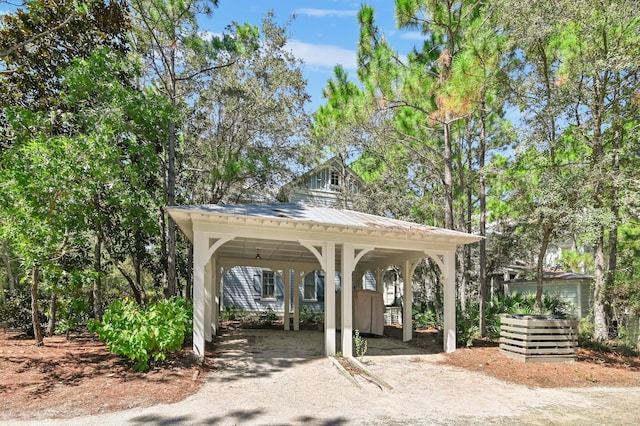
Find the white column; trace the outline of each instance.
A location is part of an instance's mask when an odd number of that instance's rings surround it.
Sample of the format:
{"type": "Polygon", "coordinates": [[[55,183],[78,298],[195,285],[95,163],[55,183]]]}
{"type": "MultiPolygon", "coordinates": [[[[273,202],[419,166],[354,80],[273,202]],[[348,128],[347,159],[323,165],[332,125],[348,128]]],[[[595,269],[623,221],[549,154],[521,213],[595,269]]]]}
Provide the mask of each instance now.
{"type": "Polygon", "coordinates": [[[353,285],[352,279],[354,268],[354,247],[350,244],[344,244],[342,248],[342,260],[341,271],[342,275],[341,290],[341,320],[342,352],[345,357],[352,357],[353,335],[352,337],[353,317],[352,291],[353,285]]]}
{"type": "Polygon", "coordinates": [[[449,251],[444,256],[444,270],[442,271],[444,280],[444,318],[443,349],[447,354],[456,350],[456,305],[455,300],[456,296],[455,285],[455,251],[449,251]]]}
{"type": "Polygon", "coordinates": [[[335,355],[336,351],[336,331],[335,324],[336,320],[335,305],[335,242],[326,242],[324,253],[323,252],[325,275],[325,299],[324,303],[325,313],[325,355],[330,356],[335,355]]]}
{"type": "Polygon", "coordinates": [[[384,283],[383,284],[384,271],[386,271],[382,268],[378,267],[375,272],[376,274],[375,278],[376,280],[376,291],[385,294],[384,283]]]}
{"type": "Polygon", "coordinates": [[[206,302],[205,289],[206,285],[205,272],[205,267],[208,262],[208,238],[198,232],[194,232],[194,243],[193,274],[194,278],[193,289],[193,302],[194,306],[193,317],[193,350],[199,356],[204,356],[205,352],[205,306],[206,302]]]}
{"type": "Polygon", "coordinates": [[[213,282],[212,275],[211,261],[205,266],[204,281],[204,302],[205,300],[204,309],[204,332],[206,342],[211,342],[212,330],[212,280],[213,282]]]}
{"type": "Polygon", "coordinates": [[[282,277],[284,289],[284,314],[283,318],[284,324],[284,330],[289,332],[290,328],[290,301],[291,297],[292,275],[292,271],[289,269],[284,269],[283,272],[283,277],[282,277]]]}
{"type": "Polygon", "coordinates": [[[413,269],[410,261],[406,260],[403,264],[402,270],[403,284],[403,341],[407,342],[412,340],[412,303],[413,299],[412,292],[412,277],[413,269]]]}
{"type": "Polygon", "coordinates": [[[299,331],[300,321],[300,286],[297,275],[296,276],[297,271],[295,269],[293,272],[293,294],[294,310],[293,323],[294,331],[299,331]]]}
{"type": "Polygon", "coordinates": [[[211,309],[212,307],[211,322],[211,339],[217,334],[219,326],[220,299],[219,296],[219,273],[216,258],[215,256],[212,256],[210,264],[211,264],[211,280],[212,284],[211,288],[212,300],[211,309]]]}

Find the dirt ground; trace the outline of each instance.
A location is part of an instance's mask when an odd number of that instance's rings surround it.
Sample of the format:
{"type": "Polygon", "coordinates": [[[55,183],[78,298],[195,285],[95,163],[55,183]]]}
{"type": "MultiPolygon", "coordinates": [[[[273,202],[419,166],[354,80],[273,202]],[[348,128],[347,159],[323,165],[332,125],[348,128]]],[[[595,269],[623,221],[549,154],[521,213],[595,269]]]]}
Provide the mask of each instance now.
{"type": "Polygon", "coordinates": [[[207,369],[208,360],[204,365],[198,365],[198,359],[187,350],[172,355],[165,361],[144,373],[135,371],[127,361],[110,353],[102,342],[87,333],[72,335],[68,342],[64,336],[45,337],[44,346],[36,347],[33,340],[20,333],[10,331],[5,333],[0,332],[0,399],[1,402],[0,420],[42,417],[51,418],[79,416],[180,401],[199,390],[202,384],[201,373],[207,369]]]}
{"type": "MultiPolygon", "coordinates": [[[[171,356],[145,373],[135,372],[127,362],[110,354],[102,344],[87,333],[74,335],[69,342],[63,337],[46,338],[44,347],[35,347],[32,341],[15,332],[0,332],[0,399],[2,406],[0,421],[23,419],[52,418],[65,419],[177,402],[197,393],[211,374],[222,376],[232,374],[223,381],[240,380],[244,370],[234,370],[225,364],[224,357],[236,354],[237,349],[228,349],[227,332],[209,348],[205,362],[200,364],[188,348],[171,356]]],[[[407,354],[407,362],[415,364],[421,359],[410,354],[438,354],[438,362],[445,368],[463,369],[527,388],[640,387],[640,359],[579,349],[577,362],[551,363],[523,363],[500,354],[495,344],[480,341],[476,347],[461,349],[451,354],[442,354],[442,344],[434,331],[416,332],[412,344],[402,344],[397,330],[388,329],[389,337],[370,337],[369,354],[374,360],[377,355],[407,354]]],[[[254,358],[268,357],[260,362],[278,366],[278,371],[284,371],[291,363],[255,348],[249,351],[254,358]]],[[[309,347],[307,355],[304,351],[295,355],[299,361],[308,356],[321,359],[321,349],[309,347]]],[[[243,350],[247,350],[257,338],[250,336],[243,350]]],[[[285,332],[274,334],[276,340],[285,332]]]]}

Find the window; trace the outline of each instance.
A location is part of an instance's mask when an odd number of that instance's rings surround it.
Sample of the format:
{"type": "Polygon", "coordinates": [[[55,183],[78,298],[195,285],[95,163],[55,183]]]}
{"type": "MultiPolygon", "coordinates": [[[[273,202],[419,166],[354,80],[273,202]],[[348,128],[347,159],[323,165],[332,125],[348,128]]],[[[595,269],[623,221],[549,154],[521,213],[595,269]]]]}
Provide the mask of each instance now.
{"type": "Polygon", "coordinates": [[[333,170],[332,169],[330,177],[331,185],[335,186],[339,186],[340,185],[340,181],[338,172],[333,170]]]}
{"type": "Polygon", "coordinates": [[[303,300],[317,300],[316,283],[316,272],[305,275],[303,285],[303,300]]]}
{"type": "Polygon", "coordinates": [[[262,273],[262,299],[276,299],[275,287],[276,289],[275,282],[275,274],[273,271],[269,271],[263,270],[262,273]]]}

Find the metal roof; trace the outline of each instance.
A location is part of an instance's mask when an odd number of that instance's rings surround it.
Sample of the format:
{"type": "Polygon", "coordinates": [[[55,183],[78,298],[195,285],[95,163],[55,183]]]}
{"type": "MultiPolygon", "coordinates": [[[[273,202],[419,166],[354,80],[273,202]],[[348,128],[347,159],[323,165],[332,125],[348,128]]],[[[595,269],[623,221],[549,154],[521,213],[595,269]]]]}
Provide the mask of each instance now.
{"type": "Polygon", "coordinates": [[[222,216],[262,219],[272,221],[291,222],[310,225],[322,225],[328,227],[337,227],[349,229],[387,232],[424,237],[428,237],[440,240],[449,240],[458,244],[465,244],[479,241],[482,237],[457,231],[441,228],[349,210],[313,206],[296,203],[275,203],[271,204],[231,204],[173,206],[168,208],[169,211],[177,213],[181,211],[185,213],[224,217],[222,216]]]}
{"type": "MultiPolygon", "coordinates": [[[[194,232],[203,232],[210,238],[233,236],[232,240],[227,242],[216,252],[220,259],[235,260],[240,264],[270,266],[265,262],[314,263],[318,260],[301,242],[306,241],[332,241],[337,244],[352,243],[362,248],[367,247],[373,248],[361,260],[362,266],[389,265],[401,259],[425,258],[425,250],[439,253],[454,251],[457,246],[478,241],[481,237],[460,232],[379,216],[354,211],[292,203],[274,203],[269,204],[197,205],[167,207],[167,211],[190,240],[194,241],[194,232]]],[[[340,249],[336,253],[336,262],[339,263],[342,255],[340,249]]]]}

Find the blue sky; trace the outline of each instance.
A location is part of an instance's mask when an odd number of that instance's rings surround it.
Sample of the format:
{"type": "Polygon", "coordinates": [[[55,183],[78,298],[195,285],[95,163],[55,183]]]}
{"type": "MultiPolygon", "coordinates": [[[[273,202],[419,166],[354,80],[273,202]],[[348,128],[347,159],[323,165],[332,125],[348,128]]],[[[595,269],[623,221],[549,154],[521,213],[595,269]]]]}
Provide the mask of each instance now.
{"type": "MultiPolygon", "coordinates": [[[[290,50],[305,63],[304,72],[308,82],[308,92],[313,98],[308,110],[315,111],[323,102],[322,91],[327,81],[333,74],[333,67],[339,63],[346,69],[352,79],[356,80],[356,60],[359,31],[357,15],[362,2],[347,0],[313,0],[307,1],[297,0],[220,0],[218,9],[214,9],[212,18],[202,22],[203,29],[216,33],[222,31],[226,25],[233,21],[260,25],[262,18],[267,11],[273,10],[277,21],[284,24],[293,13],[297,15],[289,28],[290,35],[289,46],[290,50]]],[[[394,0],[370,0],[366,3],[374,7],[377,25],[382,29],[391,45],[402,53],[406,53],[416,44],[421,44],[423,37],[417,32],[395,30],[394,0]]]]}
{"type": "MultiPolygon", "coordinates": [[[[270,10],[274,11],[276,20],[280,23],[285,23],[293,13],[296,17],[289,27],[290,38],[288,47],[296,56],[304,61],[304,73],[308,83],[307,90],[313,100],[307,109],[313,113],[323,102],[322,91],[328,79],[332,77],[334,65],[341,63],[352,79],[356,80],[356,60],[359,31],[357,20],[357,14],[363,2],[349,0],[219,0],[219,7],[213,10],[213,17],[201,20],[202,29],[214,33],[221,33],[230,22],[248,23],[259,26],[264,15],[270,10]]],[[[374,6],[376,23],[382,30],[393,48],[404,54],[408,53],[415,44],[422,44],[423,36],[417,32],[395,30],[394,0],[370,0],[363,3],[374,6]]],[[[17,0],[7,2],[0,0],[0,15],[21,2],[17,0]]]]}

